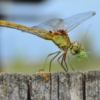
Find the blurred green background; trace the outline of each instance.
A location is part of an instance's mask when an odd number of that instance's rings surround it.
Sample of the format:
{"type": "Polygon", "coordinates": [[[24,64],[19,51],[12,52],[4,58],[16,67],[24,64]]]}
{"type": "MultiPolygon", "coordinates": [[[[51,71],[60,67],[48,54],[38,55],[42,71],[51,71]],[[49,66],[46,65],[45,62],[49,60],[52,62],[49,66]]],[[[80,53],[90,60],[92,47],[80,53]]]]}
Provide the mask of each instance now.
{"type": "MultiPolygon", "coordinates": [[[[77,40],[78,41],[85,47],[86,52],[91,52],[87,55],[90,61],[90,64],[88,61],[85,57],[80,60],[74,56],[72,56],[69,51],[70,62],[76,72],[77,71],[100,70],[100,35],[99,31],[100,21],[100,10],[99,12],[100,6],[100,1],[98,0],[96,2],[93,0],[80,0],[74,0],[76,1],[70,0],[31,0],[27,1],[11,0],[7,1],[1,0],[0,3],[0,19],[6,20],[32,27],[33,26],[37,25],[46,20],[48,20],[52,18],[65,18],[70,16],[76,14],[89,11],[95,11],[97,14],[92,18],[83,23],[77,27],[77,28],[70,32],[68,34],[72,42],[77,40]],[[88,31],[89,24],[91,26],[88,31]]],[[[50,41],[47,41],[33,35],[13,29],[4,27],[0,27],[0,71],[3,71],[9,73],[14,73],[16,72],[20,73],[32,74],[38,71],[39,71],[39,69],[43,68],[45,61],[47,55],[53,52],[55,52],[59,50],[59,49],[55,44],[50,41]]],[[[64,71],[58,63],[56,58],[52,63],[52,69],[51,67],[52,72],[60,71],[64,71]]],[[[49,72],[49,63],[53,56],[51,56],[47,61],[46,65],[45,72],[49,72]]],[[[72,71],[68,60],[66,60],[68,67],[69,71],[72,71]]]]}

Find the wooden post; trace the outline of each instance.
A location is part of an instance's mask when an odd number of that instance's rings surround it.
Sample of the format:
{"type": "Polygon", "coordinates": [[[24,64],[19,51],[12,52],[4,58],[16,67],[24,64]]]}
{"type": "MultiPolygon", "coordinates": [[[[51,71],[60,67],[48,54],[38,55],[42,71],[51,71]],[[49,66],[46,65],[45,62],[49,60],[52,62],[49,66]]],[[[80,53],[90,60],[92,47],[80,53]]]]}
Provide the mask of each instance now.
{"type": "Polygon", "coordinates": [[[0,100],[100,100],[100,71],[90,71],[83,74],[82,72],[68,72],[70,73],[61,72],[49,74],[50,73],[42,74],[44,73],[39,74],[35,74],[28,76],[30,75],[16,74],[0,74],[0,100]]]}

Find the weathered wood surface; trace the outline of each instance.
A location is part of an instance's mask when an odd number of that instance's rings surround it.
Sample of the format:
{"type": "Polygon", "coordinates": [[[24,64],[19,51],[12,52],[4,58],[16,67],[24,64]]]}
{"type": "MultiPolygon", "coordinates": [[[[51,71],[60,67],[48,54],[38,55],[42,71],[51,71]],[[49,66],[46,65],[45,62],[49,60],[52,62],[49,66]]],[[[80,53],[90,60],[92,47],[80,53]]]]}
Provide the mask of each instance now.
{"type": "Polygon", "coordinates": [[[100,100],[100,71],[90,71],[92,72],[87,72],[86,75],[85,84],[86,90],[85,88],[86,94],[86,100],[100,100]]]}
{"type": "Polygon", "coordinates": [[[77,72],[67,73],[63,72],[53,73],[50,75],[49,73],[45,74],[48,75],[44,77],[42,73],[40,74],[35,74],[28,76],[30,75],[16,74],[0,74],[0,100],[100,100],[100,71],[91,71],[83,74],[82,72],[77,72]],[[46,77],[50,79],[47,82],[46,77]]]}

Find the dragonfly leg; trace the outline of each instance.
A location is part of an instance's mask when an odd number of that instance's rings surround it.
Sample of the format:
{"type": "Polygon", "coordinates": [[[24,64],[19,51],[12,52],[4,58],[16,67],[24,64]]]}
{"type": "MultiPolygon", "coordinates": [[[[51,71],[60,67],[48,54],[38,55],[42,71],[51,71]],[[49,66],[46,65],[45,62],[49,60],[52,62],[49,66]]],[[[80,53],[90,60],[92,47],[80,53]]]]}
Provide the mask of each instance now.
{"type": "Polygon", "coordinates": [[[44,65],[43,69],[38,70],[40,71],[44,71],[46,64],[48,57],[54,54],[61,52],[62,51],[59,51],[52,53],[48,55],[47,55],[44,65]]]}
{"type": "Polygon", "coordinates": [[[64,53],[63,56],[64,60],[63,60],[66,68],[68,73],[68,67],[66,61],[66,53],[64,53]]]}
{"type": "Polygon", "coordinates": [[[75,71],[70,62],[69,55],[68,56],[69,63],[70,65],[72,70],[75,71]]]}
{"type": "Polygon", "coordinates": [[[51,72],[51,65],[52,61],[63,51],[60,51],[56,52],[53,54],[58,53],[51,59],[49,67],[49,72],[51,72]]]}
{"type": "MultiPolygon", "coordinates": [[[[68,67],[65,68],[64,66],[63,63],[65,64],[65,62],[64,62],[64,54],[62,56],[61,64],[63,66],[63,69],[65,69],[66,72],[68,72],[68,67]],[[67,68],[67,69],[66,69],[67,68]]],[[[66,66],[66,65],[65,65],[66,66]]]]}
{"type": "Polygon", "coordinates": [[[58,62],[65,71],[66,73],[68,70],[67,71],[63,65],[64,58],[63,57],[63,53],[57,60],[58,62]],[[61,57],[62,57],[61,63],[60,61],[59,61],[61,57]]]}

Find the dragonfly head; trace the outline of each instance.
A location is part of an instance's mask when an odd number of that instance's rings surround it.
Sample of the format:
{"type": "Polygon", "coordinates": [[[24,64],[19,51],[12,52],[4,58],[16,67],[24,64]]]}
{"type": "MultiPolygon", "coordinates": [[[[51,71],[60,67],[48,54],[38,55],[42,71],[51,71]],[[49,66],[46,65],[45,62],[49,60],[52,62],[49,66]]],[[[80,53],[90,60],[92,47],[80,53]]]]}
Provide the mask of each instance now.
{"type": "Polygon", "coordinates": [[[76,55],[77,57],[81,57],[80,58],[85,56],[86,54],[84,48],[79,42],[76,41],[72,43],[71,42],[70,51],[72,55],[76,55]]]}
{"type": "Polygon", "coordinates": [[[79,61],[82,57],[86,57],[89,63],[90,63],[89,59],[87,55],[89,52],[85,52],[85,51],[84,47],[78,42],[76,41],[72,43],[71,42],[70,51],[72,55],[75,55],[78,59],[79,57],[79,61]]]}

